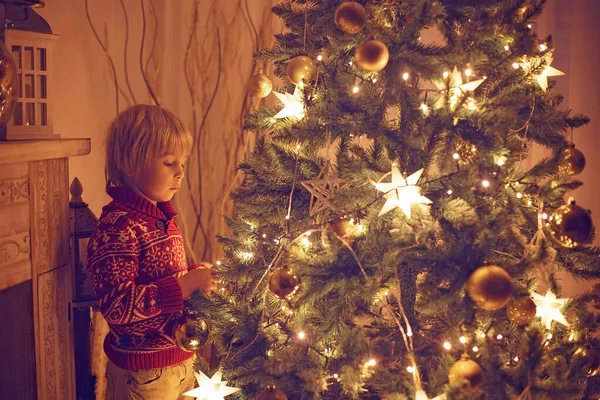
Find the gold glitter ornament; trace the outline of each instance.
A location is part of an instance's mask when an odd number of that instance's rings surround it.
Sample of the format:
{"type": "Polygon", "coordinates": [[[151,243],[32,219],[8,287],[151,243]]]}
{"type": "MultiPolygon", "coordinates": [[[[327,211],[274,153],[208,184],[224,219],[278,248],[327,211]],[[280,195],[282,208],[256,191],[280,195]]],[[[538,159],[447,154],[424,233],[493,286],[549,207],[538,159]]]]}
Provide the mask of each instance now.
{"type": "Polygon", "coordinates": [[[469,358],[468,355],[463,354],[460,360],[458,361],[450,368],[448,377],[450,385],[459,384],[466,381],[471,387],[476,387],[480,385],[483,379],[483,373],[481,367],[474,361],[469,358]]]}
{"type": "Polygon", "coordinates": [[[509,301],[512,295],[512,287],[510,275],[501,267],[493,265],[486,265],[476,269],[469,278],[467,284],[467,292],[470,297],[478,308],[489,311],[497,310],[505,306],[509,301]]]}
{"type": "Polygon", "coordinates": [[[251,77],[248,86],[248,92],[253,96],[259,98],[263,98],[267,96],[271,93],[272,89],[272,82],[267,76],[263,74],[261,69],[257,74],[251,77]]]}
{"type": "Polygon", "coordinates": [[[525,326],[532,322],[536,315],[537,308],[535,304],[532,299],[528,296],[522,296],[520,297],[513,297],[509,302],[506,307],[506,313],[509,320],[516,325],[521,326],[525,326]]]}
{"type": "Polygon", "coordinates": [[[346,1],[338,6],[335,12],[334,19],[335,25],[343,32],[347,34],[356,34],[360,32],[365,25],[367,20],[367,14],[363,6],[353,1],[346,1]]]}
{"type": "Polygon", "coordinates": [[[305,84],[316,79],[317,75],[317,68],[314,63],[309,57],[303,56],[298,56],[291,59],[287,67],[287,72],[289,80],[295,85],[305,84]]]}

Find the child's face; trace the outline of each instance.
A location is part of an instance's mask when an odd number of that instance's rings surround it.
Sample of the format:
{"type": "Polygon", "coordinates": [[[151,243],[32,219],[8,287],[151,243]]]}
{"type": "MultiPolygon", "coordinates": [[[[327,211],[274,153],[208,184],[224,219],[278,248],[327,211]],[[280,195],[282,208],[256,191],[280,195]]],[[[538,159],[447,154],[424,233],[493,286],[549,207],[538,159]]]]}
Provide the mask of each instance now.
{"type": "Polygon", "coordinates": [[[170,201],[174,195],[180,188],[184,174],[184,164],[188,156],[187,154],[172,152],[165,155],[154,160],[146,170],[141,175],[135,183],[136,188],[146,197],[153,202],[163,202],[170,201]]]}

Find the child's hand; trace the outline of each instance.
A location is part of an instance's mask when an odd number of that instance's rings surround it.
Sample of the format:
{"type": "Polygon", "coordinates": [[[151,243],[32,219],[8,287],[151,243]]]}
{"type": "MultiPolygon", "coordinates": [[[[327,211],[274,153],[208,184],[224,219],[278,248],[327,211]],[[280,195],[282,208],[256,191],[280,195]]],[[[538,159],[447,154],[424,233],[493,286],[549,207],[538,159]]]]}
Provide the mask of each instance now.
{"type": "Polygon", "coordinates": [[[216,271],[212,270],[207,263],[203,263],[203,266],[190,271],[185,275],[177,279],[182,289],[183,298],[189,297],[197,288],[207,294],[215,289],[218,281],[218,277],[216,271]]]}

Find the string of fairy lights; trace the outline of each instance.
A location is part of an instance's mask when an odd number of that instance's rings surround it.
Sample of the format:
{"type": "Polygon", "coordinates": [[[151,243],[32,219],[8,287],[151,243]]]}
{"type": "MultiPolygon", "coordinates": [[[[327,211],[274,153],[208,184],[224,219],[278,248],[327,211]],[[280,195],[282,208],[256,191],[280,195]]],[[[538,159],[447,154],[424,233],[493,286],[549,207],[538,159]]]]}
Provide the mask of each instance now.
{"type": "MultiPolygon", "coordinates": [[[[397,164],[392,163],[392,170],[381,177],[378,182],[370,182],[378,193],[374,200],[356,210],[347,211],[343,217],[306,227],[295,232],[289,230],[294,192],[297,185],[299,158],[296,157],[292,187],[282,224],[287,229],[283,235],[273,237],[261,231],[255,222],[247,222],[251,231],[256,232],[255,240],[246,240],[247,247],[235,252],[242,263],[256,262],[254,245],[259,244],[276,246],[277,250],[267,265],[261,277],[252,290],[251,299],[255,297],[258,289],[270,274],[263,296],[261,322],[264,329],[275,329],[289,341],[304,345],[325,357],[330,357],[330,348],[317,343],[308,329],[288,324],[294,316],[292,298],[300,287],[300,281],[291,267],[277,267],[285,253],[298,245],[305,253],[311,250],[313,233],[320,232],[323,240],[326,230],[333,230],[335,235],[352,253],[366,281],[370,279],[351,245],[354,238],[368,233],[368,226],[354,216],[382,199],[387,199],[378,216],[399,207],[409,220],[412,206],[426,208],[433,202],[420,192],[422,169],[405,178],[397,164]],[[266,316],[266,303],[263,298],[271,291],[281,299],[280,309],[273,316],[266,316]],[[382,181],[391,175],[391,183],[382,181]]],[[[479,106],[472,94],[489,78],[483,74],[479,80],[472,66],[442,72],[441,79],[432,81],[436,89],[411,88],[422,92],[424,101],[419,105],[423,118],[429,118],[435,110],[447,107],[454,115],[455,126],[462,112],[473,113],[479,111],[479,106]],[[435,93],[439,98],[434,102],[428,98],[429,93],[435,93]]],[[[311,100],[319,99],[319,72],[331,70],[326,52],[321,52],[313,59],[304,55],[291,58],[287,68],[288,79],[295,85],[293,94],[273,92],[283,106],[272,118],[274,124],[283,119],[300,122],[307,116],[305,89],[310,82],[315,82],[310,92],[311,100]]],[[[503,188],[510,191],[514,198],[538,209],[538,232],[534,241],[545,236],[542,229],[547,228],[559,243],[567,247],[574,247],[578,242],[570,238],[562,238],[555,222],[567,213],[563,210],[550,216],[544,210],[544,205],[535,192],[539,187],[535,184],[523,182],[525,176],[500,181],[499,176],[508,159],[505,154],[493,154],[495,169],[487,176],[482,176],[479,182],[482,190],[495,194],[503,188]]],[[[470,333],[462,328],[460,337],[443,339],[439,345],[440,351],[451,352],[462,349],[463,357],[450,369],[449,380],[466,379],[475,386],[481,379],[481,369],[468,355],[477,353],[492,342],[496,345],[507,345],[511,335],[493,329],[494,318],[487,328],[480,328],[470,333]],[[472,376],[466,376],[452,370],[460,363],[470,363],[472,376]]],[[[358,47],[353,59],[346,62],[343,71],[357,77],[347,90],[353,95],[360,95],[364,85],[379,85],[377,73],[385,68],[389,59],[387,47],[379,40],[370,38],[358,47]],[[356,72],[355,68],[368,72],[368,77],[356,72]]],[[[413,343],[413,331],[401,303],[389,301],[389,287],[383,287],[374,300],[388,313],[379,317],[393,319],[407,350],[408,364],[405,371],[414,378],[416,400],[428,400],[427,394],[422,388],[413,343]]],[[[545,42],[538,45],[541,56],[514,58],[513,39],[507,38],[501,46],[509,54],[498,67],[507,62],[515,70],[522,70],[524,82],[535,81],[544,93],[548,88],[547,78],[564,74],[552,66],[552,51],[545,42]]],[[[558,298],[549,290],[544,297],[533,291],[525,296],[529,301],[523,309],[515,307],[511,321],[520,326],[528,324],[536,317],[540,318],[546,329],[550,330],[554,321],[567,327],[571,327],[561,312],[568,300],[558,298]]],[[[345,2],[340,5],[335,16],[336,26],[347,35],[362,31],[367,12],[356,2],[345,2]]],[[[469,164],[480,152],[474,144],[459,144],[450,156],[457,170],[447,176],[455,175],[460,168],[469,164]]],[[[249,81],[249,93],[263,99],[272,92],[272,81],[261,70],[249,81]]],[[[378,366],[377,355],[364,359],[362,377],[369,377],[378,366]]],[[[559,339],[572,342],[580,339],[574,329],[561,332],[559,339]]],[[[420,76],[417,72],[406,70],[401,72],[401,80],[407,83],[420,76]]],[[[511,290],[500,306],[479,305],[485,310],[494,311],[507,305],[512,295],[511,290]]],[[[512,133],[525,132],[524,143],[534,111],[533,102],[531,114],[523,126],[512,133]]],[[[445,176],[436,179],[444,184],[446,196],[455,196],[456,190],[445,183],[445,176]]],[[[332,371],[328,383],[340,382],[340,371],[332,371]]],[[[547,332],[545,347],[558,340],[555,334],[547,332]]],[[[517,363],[521,360],[518,354],[511,354],[509,363],[517,363]]],[[[305,48],[308,6],[305,12],[305,48]]],[[[297,156],[302,150],[302,144],[296,144],[297,156]]],[[[226,288],[221,288],[221,295],[228,296],[226,288]]],[[[505,273],[510,287],[510,276],[505,273]]],[[[444,394],[434,399],[445,399],[444,394]]],[[[476,298],[467,288],[468,295],[476,298]]],[[[596,374],[598,368],[590,373],[596,374]]]]}

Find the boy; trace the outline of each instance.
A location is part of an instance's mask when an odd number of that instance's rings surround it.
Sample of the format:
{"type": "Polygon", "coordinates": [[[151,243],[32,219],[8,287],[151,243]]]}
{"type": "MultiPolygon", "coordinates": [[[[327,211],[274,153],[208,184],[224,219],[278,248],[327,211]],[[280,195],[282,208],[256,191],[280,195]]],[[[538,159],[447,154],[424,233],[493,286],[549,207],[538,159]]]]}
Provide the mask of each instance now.
{"type": "Polygon", "coordinates": [[[176,213],[170,201],[181,185],[184,174],[184,165],[192,146],[192,137],[178,118],[168,111],[157,106],[137,105],[122,111],[110,125],[106,139],[106,161],[107,191],[114,201],[104,207],[88,246],[88,266],[100,309],[111,329],[104,342],[104,350],[109,360],[107,367],[107,399],[175,400],[194,387],[193,354],[178,347],[173,333],[182,322],[183,299],[198,289],[208,293],[215,288],[217,279],[215,272],[205,265],[187,266],[182,236],[174,220],[176,213]]]}

